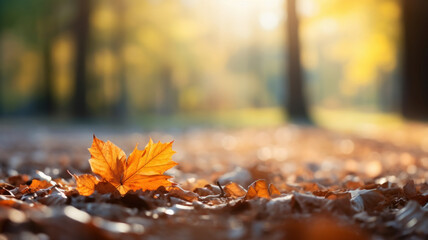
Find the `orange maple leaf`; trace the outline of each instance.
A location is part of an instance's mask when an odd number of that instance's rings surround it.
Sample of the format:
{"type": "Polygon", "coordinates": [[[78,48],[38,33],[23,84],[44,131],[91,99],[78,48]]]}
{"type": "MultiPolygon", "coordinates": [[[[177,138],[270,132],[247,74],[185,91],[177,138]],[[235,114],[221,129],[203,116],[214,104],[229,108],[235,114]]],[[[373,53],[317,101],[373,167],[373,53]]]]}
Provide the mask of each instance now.
{"type": "Polygon", "coordinates": [[[163,174],[163,172],[178,164],[172,160],[172,155],[176,152],[172,150],[172,142],[167,143],[153,143],[151,138],[144,150],[138,150],[137,145],[127,160],[125,153],[118,147],[109,141],[105,142],[95,137],[94,134],[92,146],[88,149],[91,154],[90,164],[92,172],[103,178],[100,180],[93,175],[87,174],[79,176],[74,175],[77,187],[76,188],[80,194],[86,196],[90,195],[96,190],[100,192],[111,192],[111,188],[101,187],[104,186],[114,186],[113,190],[117,190],[122,195],[126,194],[129,190],[154,190],[161,186],[171,186],[173,183],[167,180],[172,177],[163,174]]]}

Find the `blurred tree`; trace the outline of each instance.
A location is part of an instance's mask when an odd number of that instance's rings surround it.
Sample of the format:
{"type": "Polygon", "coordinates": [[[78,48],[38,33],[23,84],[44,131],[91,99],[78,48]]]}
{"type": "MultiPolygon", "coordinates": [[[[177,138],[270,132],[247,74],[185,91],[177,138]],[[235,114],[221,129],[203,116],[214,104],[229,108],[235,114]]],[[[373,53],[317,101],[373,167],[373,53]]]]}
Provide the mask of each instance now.
{"type": "Polygon", "coordinates": [[[290,120],[294,121],[310,123],[311,121],[307,111],[306,98],[304,93],[305,89],[301,66],[300,57],[299,28],[299,24],[296,11],[296,0],[287,0],[287,23],[288,51],[288,76],[287,95],[287,107],[289,115],[290,120]]]}
{"type": "Polygon", "coordinates": [[[46,115],[53,115],[55,111],[54,90],[53,73],[52,75],[53,69],[52,48],[53,42],[57,33],[57,29],[56,22],[57,24],[56,13],[56,1],[43,1],[43,6],[39,9],[39,13],[37,19],[39,19],[41,27],[41,45],[43,72],[43,87],[42,92],[40,98],[40,104],[39,108],[42,113],[46,115]]]}
{"type": "Polygon", "coordinates": [[[300,26],[302,57],[302,62],[304,66],[307,86],[310,93],[310,99],[314,108],[348,108],[371,111],[396,112],[399,108],[400,99],[397,94],[401,91],[398,75],[399,71],[401,34],[401,11],[400,0],[380,0],[376,1],[370,0],[351,1],[331,0],[298,0],[298,7],[300,26]]]}
{"type": "Polygon", "coordinates": [[[126,24],[124,20],[125,15],[127,11],[127,6],[124,1],[115,1],[114,4],[117,16],[116,21],[115,35],[113,41],[113,50],[116,56],[117,73],[117,77],[116,81],[118,81],[117,87],[118,85],[119,89],[117,91],[119,95],[114,104],[112,113],[114,118],[117,120],[123,121],[125,119],[127,112],[127,102],[126,85],[127,81],[126,76],[126,64],[123,57],[123,51],[125,43],[125,39],[127,38],[127,31],[126,24]]]}
{"type": "Polygon", "coordinates": [[[86,84],[87,75],[86,68],[86,57],[88,49],[89,26],[89,22],[91,9],[91,0],[76,0],[77,10],[74,29],[76,53],[75,62],[74,96],[72,100],[73,108],[73,115],[78,118],[87,117],[89,113],[87,107],[86,84]]]}
{"type": "Polygon", "coordinates": [[[283,90],[278,85],[282,83],[282,56],[284,24],[281,20],[283,1],[270,1],[263,3],[258,1],[240,2],[223,0],[195,1],[162,1],[66,0],[60,2],[52,0],[33,1],[29,0],[1,1],[1,19],[9,19],[2,24],[7,28],[0,40],[4,51],[0,52],[2,59],[2,87],[4,113],[12,115],[54,114],[73,117],[134,115],[150,113],[174,114],[177,110],[194,111],[218,111],[254,107],[271,107],[281,105],[283,90]],[[234,64],[244,66],[243,71],[237,72],[229,68],[230,57],[239,51],[246,52],[234,64]]]}
{"type": "Polygon", "coordinates": [[[164,64],[161,69],[161,74],[159,80],[159,85],[158,89],[159,91],[157,95],[159,96],[157,109],[157,113],[167,115],[175,113],[177,109],[177,88],[174,86],[172,72],[172,68],[169,64],[164,64]]]}
{"type": "MultiPolygon", "coordinates": [[[[4,65],[3,64],[3,56],[0,56],[0,116],[1,118],[4,114],[4,98],[3,94],[4,84],[4,78],[2,69],[4,65]]],[[[6,4],[4,3],[7,1],[0,1],[0,43],[2,39],[3,38],[1,38],[4,26],[4,14],[3,14],[5,7],[6,4]]],[[[1,50],[1,45],[0,48],[1,50]]]]}
{"type": "Polygon", "coordinates": [[[417,120],[428,120],[428,19],[427,15],[428,11],[428,1],[424,0],[402,0],[403,8],[404,38],[404,76],[402,90],[402,114],[407,118],[417,120]]]}
{"type": "Polygon", "coordinates": [[[39,58],[40,49],[43,45],[41,30],[40,18],[43,14],[44,10],[44,2],[37,3],[33,1],[24,0],[18,1],[0,1],[1,31],[2,50],[1,50],[3,61],[1,65],[2,91],[3,99],[2,103],[3,113],[7,115],[24,115],[45,113],[45,87],[44,76],[39,73],[44,73],[43,60],[39,58]],[[7,89],[7,91],[2,90],[7,89]]]}

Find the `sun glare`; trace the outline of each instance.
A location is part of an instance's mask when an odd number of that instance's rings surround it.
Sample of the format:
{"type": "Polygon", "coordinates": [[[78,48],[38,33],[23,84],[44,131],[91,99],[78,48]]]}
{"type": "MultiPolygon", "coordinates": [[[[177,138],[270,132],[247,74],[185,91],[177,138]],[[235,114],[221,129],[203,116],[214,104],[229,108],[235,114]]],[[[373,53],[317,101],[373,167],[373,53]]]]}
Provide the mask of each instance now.
{"type": "Polygon", "coordinates": [[[272,30],[276,28],[279,24],[280,20],[280,18],[279,14],[272,12],[262,12],[259,16],[259,22],[261,26],[264,30],[272,30]]]}
{"type": "Polygon", "coordinates": [[[298,1],[297,2],[297,10],[300,16],[305,17],[309,17],[315,15],[319,10],[318,5],[313,1],[315,0],[300,0],[298,1]]]}

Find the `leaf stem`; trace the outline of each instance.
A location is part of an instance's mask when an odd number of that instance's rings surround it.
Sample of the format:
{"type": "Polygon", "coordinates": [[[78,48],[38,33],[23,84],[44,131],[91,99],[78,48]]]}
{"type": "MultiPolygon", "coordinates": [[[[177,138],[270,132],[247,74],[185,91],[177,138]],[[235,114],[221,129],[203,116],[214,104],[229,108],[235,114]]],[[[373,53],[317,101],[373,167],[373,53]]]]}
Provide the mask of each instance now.
{"type": "Polygon", "coordinates": [[[219,187],[221,192],[220,195],[220,197],[224,197],[225,195],[224,191],[220,183],[219,182],[218,180],[216,183],[219,187]]]}

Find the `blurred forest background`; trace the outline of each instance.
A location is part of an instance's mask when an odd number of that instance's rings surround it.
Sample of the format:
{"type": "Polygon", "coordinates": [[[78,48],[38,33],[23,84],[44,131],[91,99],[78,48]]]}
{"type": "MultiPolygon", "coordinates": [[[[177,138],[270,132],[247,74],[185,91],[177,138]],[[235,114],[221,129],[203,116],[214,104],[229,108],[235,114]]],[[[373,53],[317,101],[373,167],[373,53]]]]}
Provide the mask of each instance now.
{"type": "Polygon", "coordinates": [[[153,124],[276,125],[288,118],[284,113],[289,105],[306,107],[314,122],[323,126],[339,126],[365,122],[398,123],[404,115],[414,119],[426,119],[428,108],[428,75],[423,66],[428,63],[427,34],[427,20],[410,17],[424,14],[427,7],[423,0],[367,0],[353,1],[331,0],[170,0],[121,1],[107,0],[0,0],[0,115],[1,119],[56,119],[62,120],[91,119],[153,124]],[[300,91],[302,96],[290,100],[290,96],[300,91]]]}

